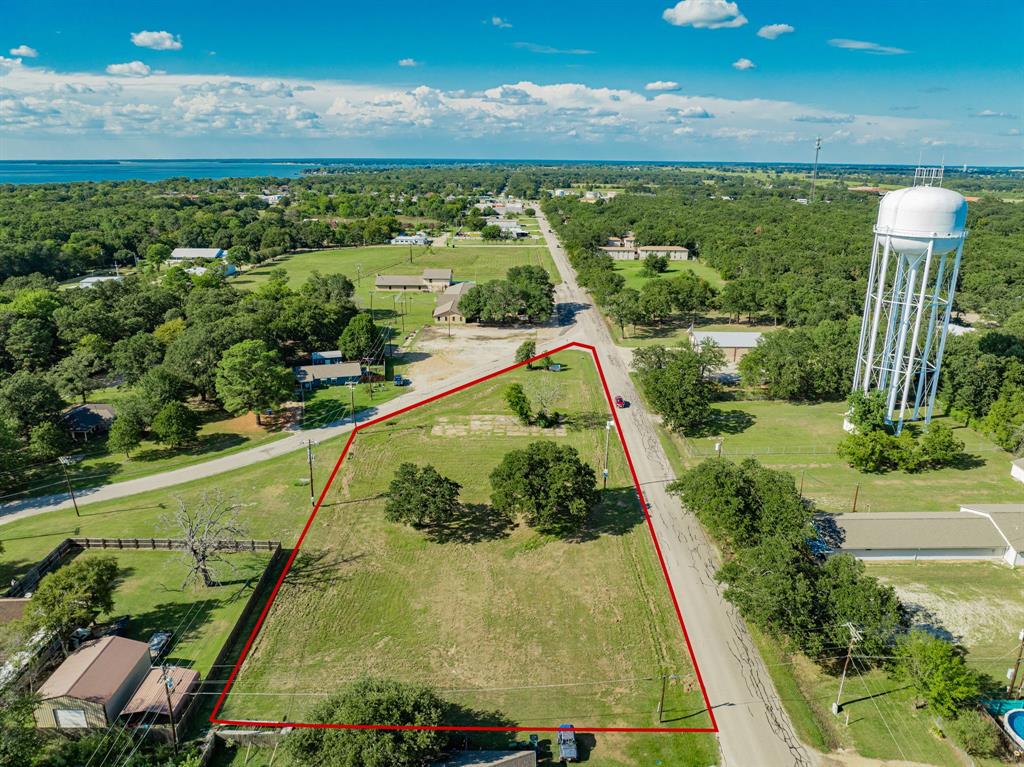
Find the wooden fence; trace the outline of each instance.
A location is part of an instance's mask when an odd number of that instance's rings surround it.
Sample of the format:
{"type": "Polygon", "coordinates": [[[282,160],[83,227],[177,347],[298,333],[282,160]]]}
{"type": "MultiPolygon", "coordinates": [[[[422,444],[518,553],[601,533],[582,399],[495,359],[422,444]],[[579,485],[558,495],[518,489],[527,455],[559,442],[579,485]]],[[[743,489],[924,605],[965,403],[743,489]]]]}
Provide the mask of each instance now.
{"type": "MultiPolygon", "coordinates": [[[[21,597],[35,590],[43,577],[86,549],[176,551],[186,548],[186,541],[179,539],[155,538],[66,538],[32,568],[20,579],[12,583],[3,596],[8,597],[21,597]]],[[[233,540],[225,539],[216,542],[217,551],[232,553],[263,551],[274,552],[280,550],[280,542],[264,540],[233,540]]]]}

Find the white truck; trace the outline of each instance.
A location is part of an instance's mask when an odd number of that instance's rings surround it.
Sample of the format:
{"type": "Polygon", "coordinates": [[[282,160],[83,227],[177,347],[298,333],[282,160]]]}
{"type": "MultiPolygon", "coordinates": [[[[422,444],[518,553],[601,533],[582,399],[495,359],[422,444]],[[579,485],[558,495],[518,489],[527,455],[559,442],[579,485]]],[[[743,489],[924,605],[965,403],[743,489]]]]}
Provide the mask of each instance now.
{"type": "Polygon", "coordinates": [[[557,741],[559,752],[559,762],[578,762],[578,751],[575,738],[574,727],[572,724],[563,724],[559,726],[557,733],[557,741]]]}

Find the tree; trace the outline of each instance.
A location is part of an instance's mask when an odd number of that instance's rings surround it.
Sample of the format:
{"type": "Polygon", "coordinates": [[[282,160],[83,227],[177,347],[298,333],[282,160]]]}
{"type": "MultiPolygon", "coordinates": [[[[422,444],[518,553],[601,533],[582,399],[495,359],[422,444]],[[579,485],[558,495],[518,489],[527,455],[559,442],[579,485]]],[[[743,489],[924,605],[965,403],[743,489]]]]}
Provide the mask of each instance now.
{"type": "Polygon", "coordinates": [[[163,406],[171,402],[184,400],[188,390],[188,384],[165,366],[161,365],[152,368],[141,377],[133,390],[137,395],[138,400],[144,407],[145,420],[151,421],[163,406]]]}
{"type": "Polygon", "coordinates": [[[707,377],[715,371],[711,366],[718,364],[685,345],[673,349],[650,347],[641,354],[634,354],[633,367],[639,374],[640,382],[647,400],[655,411],[659,413],[669,428],[683,430],[693,430],[705,424],[711,415],[711,399],[718,385],[707,377]]]}
{"type": "Polygon", "coordinates": [[[62,359],[54,368],[53,376],[58,388],[67,396],[80,396],[83,404],[87,401],[87,394],[102,385],[98,377],[103,368],[103,362],[91,349],[79,346],[68,356],[62,359]]]}
{"type": "Polygon", "coordinates": [[[922,630],[913,630],[897,643],[894,669],[896,677],[911,684],[916,693],[936,715],[948,718],[955,717],[959,710],[979,697],[982,690],[978,674],[967,666],[961,649],[949,642],[935,637],[922,630]]]}
{"type": "Polygon", "coordinates": [[[43,422],[56,420],[64,406],[64,401],[53,386],[46,379],[23,370],[9,375],[0,385],[0,410],[18,431],[27,436],[32,427],[43,422]]]}
{"type": "Polygon", "coordinates": [[[45,320],[24,318],[19,318],[10,325],[4,345],[6,351],[17,368],[29,370],[42,368],[51,357],[54,340],[54,333],[52,324],[45,320]]]}
{"type": "MultiPolygon", "coordinates": [[[[564,388],[557,377],[549,375],[540,378],[532,379],[528,382],[529,390],[529,396],[533,402],[537,402],[537,410],[536,419],[541,426],[550,426],[557,425],[558,413],[553,411],[553,406],[562,399],[564,388]]],[[[545,367],[549,367],[552,363],[550,359],[545,357],[545,367]]]]}
{"type": "Polygon", "coordinates": [[[671,315],[674,304],[674,293],[668,280],[658,278],[651,280],[644,284],[640,292],[640,306],[644,316],[655,322],[659,322],[671,315]]]}
{"type": "MultiPolygon", "coordinates": [[[[437,760],[448,741],[448,735],[441,729],[400,729],[383,732],[370,729],[297,729],[287,740],[287,748],[295,764],[330,765],[334,767],[419,767],[437,760]]],[[[364,678],[348,684],[342,692],[316,704],[308,716],[309,721],[326,724],[344,724],[359,723],[440,728],[447,720],[450,706],[428,687],[377,678],[364,678]]]]}
{"type": "MultiPolygon", "coordinates": [[[[515,361],[522,364],[536,355],[536,342],[532,340],[525,340],[517,349],[515,355],[515,361]]],[[[532,363],[527,363],[527,369],[532,369],[532,363]]]]}
{"type": "Polygon", "coordinates": [[[654,253],[650,253],[644,258],[642,272],[646,276],[655,276],[668,270],[669,261],[668,257],[654,253]]]}
{"type": "Polygon", "coordinates": [[[130,453],[141,444],[145,428],[144,423],[137,409],[126,409],[120,411],[112,424],[108,435],[107,446],[109,450],[124,453],[126,457],[130,457],[130,453]]]}
{"type": "Polygon", "coordinates": [[[952,429],[942,424],[931,423],[921,437],[920,445],[923,461],[932,467],[941,467],[955,463],[963,457],[964,453],[965,443],[954,435],[952,429]]]}
{"type": "Polygon", "coordinates": [[[578,532],[586,522],[590,510],[597,502],[596,476],[592,467],[582,461],[574,448],[548,441],[539,441],[530,444],[527,448],[508,453],[490,475],[492,489],[491,502],[496,511],[509,517],[524,516],[529,524],[540,532],[559,535],[568,535],[578,532]]]}
{"type": "Polygon", "coordinates": [[[215,382],[217,392],[228,412],[234,415],[239,415],[255,410],[257,426],[261,424],[261,409],[274,407],[285,400],[294,387],[294,377],[289,369],[281,365],[278,355],[261,340],[248,340],[236,344],[225,351],[218,366],[215,382]]]}
{"type": "Polygon", "coordinates": [[[9,685],[0,694],[0,765],[31,765],[43,749],[44,739],[42,731],[36,727],[33,714],[40,701],[38,694],[26,692],[9,685]]]}
{"type": "Polygon", "coordinates": [[[399,466],[388,488],[384,514],[389,521],[406,523],[417,527],[429,525],[433,526],[442,525],[453,520],[461,509],[459,498],[460,484],[442,475],[431,465],[420,467],[408,462],[399,466]]]}
{"type": "Polygon", "coordinates": [[[111,556],[90,556],[78,559],[45,576],[39,583],[26,609],[25,618],[32,627],[43,630],[60,640],[66,652],[68,648],[67,641],[72,631],[77,628],[90,626],[98,615],[113,611],[113,594],[117,584],[118,568],[116,559],[111,556]]]}
{"type": "Polygon", "coordinates": [[[481,230],[481,236],[484,241],[492,241],[502,239],[503,233],[500,227],[494,224],[485,225],[481,230]]]}
{"type": "Polygon", "coordinates": [[[151,430],[159,441],[173,448],[181,448],[194,442],[198,431],[198,420],[194,412],[184,403],[173,401],[162,406],[152,422],[151,430]]]}
{"type": "Polygon", "coordinates": [[[126,384],[134,384],[149,371],[161,363],[164,356],[164,345],[153,333],[141,332],[124,339],[118,341],[112,346],[111,357],[114,370],[122,376],[126,384]]]}
{"type": "Polygon", "coordinates": [[[874,431],[883,431],[887,430],[885,392],[877,389],[867,393],[857,389],[848,396],[849,413],[847,418],[861,435],[874,431]]]}
{"type": "Polygon", "coordinates": [[[222,552],[234,550],[226,543],[232,539],[241,539],[248,535],[240,519],[241,504],[235,501],[228,501],[221,492],[204,493],[192,508],[182,498],[177,498],[177,509],[169,516],[162,517],[161,522],[183,540],[182,558],[188,569],[182,587],[201,581],[203,586],[209,587],[219,584],[220,567],[224,567],[234,572],[236,568],[222,552]]]}
{"type": "Polygon", "coordinates": [[[955,719],[946,725],[947,730],[955,742],[966,752],[971,756],[987,758],[994,758],[998,756],[1001,750],[1001,741],[999,731],[991,719],[980,711],[969,709],[960,711],[955,719]]]}
{"type": "Polygon", "coordinates": [[[506,388],[504,396],[506,403],[513,413],[523,425],[528,425],[532,422],[531,407],[530,402],[521,384],[515,383],[506,388]]]}
{"type": "Polygon", "coordinates": [[[33,427],[30,434],[29,443],[30,450],[35,457],[43,461],[51,461],[67,452],[69,445],[69,438],[67,433],[53,422],[44,422],[33,427]]]}
{"type": "Polygon", "coordinates": [[[163,243],[154,243],[148,246],[144,260],[151,267],[159,271],[163,263],[168,260],[172,252],[172,247],[163,243]]]}
{"type": "Polygon", "coordinates": [[[369,356],[379,344],[380,335],[371,315],[366,312],[361,312],[351,319],[345,328],[338,342],[340,352],[347,360],[359,360],[369,356]]]}
{"type": "Polygon", "coordinates": [[[893,437],[884,431],[870,431],[866,433],[849,434],[841,440],[837,448],[837,454],[851,466],[861,472],[876,473],[884,472],[894,467],[897,461],[896,456],[898,448],[893,437]]]}
{"type": "Polygon", "coordinates": [[[645,319],[640,304],[640,292],[632,288],[624,288],[610,297],[607,303],[607,311],[614,322],[619,325],[621,334],[625,336],[624,328],[626,324],[635,325],[645,319]]]}

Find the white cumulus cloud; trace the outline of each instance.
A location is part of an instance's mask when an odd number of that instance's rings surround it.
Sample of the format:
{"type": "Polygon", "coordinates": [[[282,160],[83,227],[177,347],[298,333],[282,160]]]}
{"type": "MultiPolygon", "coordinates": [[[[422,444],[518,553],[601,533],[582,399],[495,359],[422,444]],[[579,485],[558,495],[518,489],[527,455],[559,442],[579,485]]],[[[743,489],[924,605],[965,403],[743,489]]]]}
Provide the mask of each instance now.
{"type": "Polygon", "coordinates": [[[398,65],[401,67],[416,67],[421,63],[413,58],[403,58],[398,61],[398,65]]]}
{"type": "Polygon", "coordinates": [[[675,6],[665,9],[662,15],[663,19],[674,26],[691,26],[695,28],[715,29],[740,27],[748,23],[748,19],[740,12],[737,3],[724,0],[681,0],[675,6]]]}
{"type": "Polygon", "coordinates": [[[1015,119],[1017,115],[1007,112],[997,111],[990,109],[984,109],[970,114],[971,117],[980,118],[998,118],[1015,119]]]}
{"type": "Polygon", "coordinates": [[[791,33],[795,31],[793,26],[783,23],[777,23],[763,26],[757,31],[757,36],[770,40],[774,40],[784,34],[791,33]]]}
{"type": "Polygon", "coordinates": [[[37,50],[25,44],[10,49],[10,55],[28,58],[35,58],[39,55],[37,50]]]}
{"type": "Polygon", "coordinates": [[[106,67],[106,72],[112,75],[128,77],[147,77],[151,72],[150,67],[141,61],[136,60],[131,62],[111,64],[106,67]]]}
{"type": "Polygon", "coordinates": [[[134,45],[155,50],[179,50],[183,47],[180,36],[178,36],[166,31],[143,31],[131,33],[131,40],[134,45]]]}
{"type": "Polygon", "coordinates": [[[908,50],[896,47],[888,46],[884,46],[876,42],[864,41],[841,38],[833,38],[828,41],[828,44],[834,47],[851,50],[855,50],[878,55],[897,55],[909,53],[908,50]]]}
{"type": "Polygon", "coordinates": [[[503,18],[499,16],[493,16],[489,21],[484,23],[489,23],[494,26],[500,28],[510,28],[513,26],[508,20],[503,18]]]}
{"type": "Polygon", "coordinates": [[[748,58],[743,57],[732,63],[733,68],[742,71],[748,70],[756,68],[756,64],[748,58]]]}
{"type": "Polygon", "coordinates": [[[672,91],[679,90],[680,86],[679,83],[672,81],[663,81],[659,80],[657,81],[649,82],[643,87],[647,91],[672,91]]]}

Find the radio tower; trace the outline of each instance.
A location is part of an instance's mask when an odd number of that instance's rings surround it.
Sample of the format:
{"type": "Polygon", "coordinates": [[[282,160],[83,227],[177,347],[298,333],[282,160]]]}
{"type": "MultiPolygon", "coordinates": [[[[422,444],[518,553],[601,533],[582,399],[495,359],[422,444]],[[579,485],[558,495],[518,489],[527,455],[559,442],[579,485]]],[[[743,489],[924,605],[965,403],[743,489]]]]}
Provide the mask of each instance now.
{"type": "Polygon", "coordinates": [[[816,137],[815,153],[815,157],[812,176],[812,185],[810,197],[810,203],[813,204],[815,200],[815,194],[817,173],[819,157],[822,144],[822,140],[820,136],[816,137]]]}

